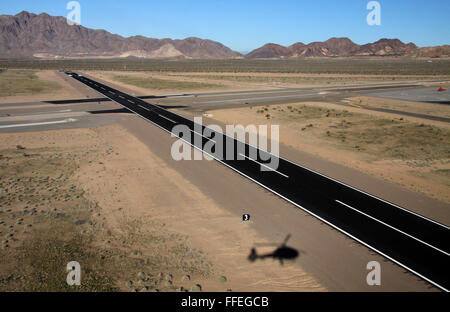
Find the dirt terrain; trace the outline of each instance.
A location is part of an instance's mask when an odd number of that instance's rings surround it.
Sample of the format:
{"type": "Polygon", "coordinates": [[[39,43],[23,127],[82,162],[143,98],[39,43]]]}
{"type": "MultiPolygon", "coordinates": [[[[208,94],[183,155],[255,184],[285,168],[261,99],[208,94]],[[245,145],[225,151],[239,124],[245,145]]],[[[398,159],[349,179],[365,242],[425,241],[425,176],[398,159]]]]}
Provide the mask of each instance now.
{"type": "Polygon", "coordinates": [[[221,208],[181,175],[169,167],[133,136],[117,125],[97,128],[10,134],[1,134],[0,183],[1,189],[0,232],[4,238],[2,242],[0,272],[0,290],[5,291],[73,291],[66,283],[65,265],[70,261],[78,261],[82,269],[82,285],[74,290],[83,291],[183,291],[187,290],[224,291],[321,291],[326,290],[316,280],[300,269],[298,265],[273,266],[270,260],[250,264],[245,257],[254,241],[266,242],[253,229],[237,221],[242,216],[236,216],[221,208]]]}
{"type": "Polygon", "coordinates": [[[86,93],[81,91],[67,82],[68,77],[65,77],[59,72],[51,70],[9,70],[0,76],[0,81],[5,81],[0,88],[0,103],[7,103],[26,102],[52,100],[60,100],[86,97],[86,93]]]}

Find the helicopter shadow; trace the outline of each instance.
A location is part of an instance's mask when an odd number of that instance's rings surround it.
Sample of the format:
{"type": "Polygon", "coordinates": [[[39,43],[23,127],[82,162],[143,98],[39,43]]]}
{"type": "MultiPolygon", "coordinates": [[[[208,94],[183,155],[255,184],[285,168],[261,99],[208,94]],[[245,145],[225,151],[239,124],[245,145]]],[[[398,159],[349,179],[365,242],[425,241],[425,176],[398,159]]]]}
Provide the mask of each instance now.
{"type": "MultiPolygon", "coordinates": [[[[249,262],[254,262],[259,259],[259,260],[263,260],[268,258],[272,258],[273,260],[277,260],[281,263],[279,264],[283,266],[285,261],[293,261],[297,259],[300,255],[300,253],[305,254],[305,251],[299,251],[299,250],[289,246],[287,246],[287,242],[290,238],[292,234],[288,234],[284,241],[272,252],[268,253],[260,254],[257,253],[256,247],[252,248],[248,258],[249,262]]],[[[273,246],[273,244],[259,244],[259,246],[273,246]]]]}

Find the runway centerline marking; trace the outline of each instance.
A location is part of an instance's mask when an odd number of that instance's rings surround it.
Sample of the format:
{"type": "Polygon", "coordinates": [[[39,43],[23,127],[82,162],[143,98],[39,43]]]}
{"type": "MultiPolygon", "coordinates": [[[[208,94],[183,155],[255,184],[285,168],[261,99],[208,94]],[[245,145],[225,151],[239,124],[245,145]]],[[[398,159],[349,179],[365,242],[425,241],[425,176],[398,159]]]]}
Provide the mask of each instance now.
{"type": "Polygon", "coordinates": [[[148,111],[150,111],[150,109],[148,109],[148,108],[141,105],[137,105],[140,107],[148,111]]]}
{"type": "Polygon", "coordinates": [[[289,176],[286,175],[266,165],[257,161],[258,160],[255,160],[241,153],[238,154],[264,167],[270,169],[268,170],[273,171],[286,178],[289,179],[289,176]]]}
{"type": "Polygon", "coordinates": [[[209,138],[200,133],[193,131],[195,130],[189,129],[192,133],[199,135],[206,139],[215,143],[217,143],[217,141],[216,141],[211,138],[209,138]]]}

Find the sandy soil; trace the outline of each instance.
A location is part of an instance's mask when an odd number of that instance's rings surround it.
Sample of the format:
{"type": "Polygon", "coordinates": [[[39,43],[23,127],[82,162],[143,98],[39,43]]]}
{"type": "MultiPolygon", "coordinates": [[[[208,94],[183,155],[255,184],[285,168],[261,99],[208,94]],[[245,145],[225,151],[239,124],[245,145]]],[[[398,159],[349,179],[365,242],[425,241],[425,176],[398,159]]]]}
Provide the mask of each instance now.
{"type": "MultiPolygon", "coordinates": [[[[343,101],[350,101],[346,104],[352,105],[344,107],[341,105],[323,102],[309,102],[310,105],[312,103],[317,106],[328,109],[339,109],[354,113],[359,113],[379,118],[390,119],[397,119],[402,118],[404,120],[416,123],[421,123],[446,128],[450,128],[450,123],[438,121],[404,115],[390,114],[392,113],[373,111],[364,109],[364,107],[383,107],[383,105],[391,109],[409,111],[416,113],[421,113],[427,109],[421,108],[421,105],[417,105],[413,102],[367,97],[351,97],[343,101]],[[410,107],[410,110],[404,110],[403,107],[410,107]],[[400,102],[401,108],[399,105],[400,102]]],[[[434,115],[439,116],[445,116],[447,108],[437,104],[434,115]]]]}
{"type": "Polygon", "coordinates": [[[42,93],[33,95],[21,95],[4,97],[0,97],[0,103],[6,103],[29,102],[51,100],[61,100],[79,98],[86,98],[86,93],[77,88],[67,81],[68,77],[56,71],[50,70],[41,70],[36,73],[40,80],[56,82],[61,86],[58,90],[51,92],[42,93]]]}
{"type": "MultiPolygon", "coordinates": [[[[79,174],[79,180],[89,196],[97,201],[111,224],[116,224],[124,213],[137,218],[153,220],[165,223],[172,233],[189,236],[189,245],[205,253],[206,258],[214,265],[214,276],[198,280],[206,291],[224,291],[229,288],[235,291],[308,291],[325,290],[316,281],[296,266],[285,265],[287,267],[277,269],[268,262],[250,264],[243,255],[251,248],[250,242],[257,241],[265,242],[255,232],[245,225],[235,221],[242,216],[235,216],[222,209],[204,195],[191,183],[159,159],[144,145],[121,128],[116,126],[100,128],[96,130],[112,147],[116,154],[111,154],[103,165],[94,165],[82,169],[79,174]],[[226,285],[219,283],[218,279],[222,275],[227,277],[226,285]]],[[[144,250],[144,254],[152,251],[144,250]]]]}
{"type": "MultiPolygon", "coordinates": [[[[280,142],[301,151],[305,151],[322,158],[372,175],[397,184],[414,191],[422,193],[445,202],[450,202],[449,184],[448,177],[444,175],[436,176],[435,172],[441,171],[445,172],[450,169],[448,160],[431,161],[391,159],[386,159],[365,153],[360,147],[351,149],[345,144],[329,140],[322,134],[329,130],[334,131],[330,126],[335,127],[328,118],[315,118],[311,120],[290,120],[286,112],[281,118],[272,111],[282,109],[288,112],[290,108],[299,108],[304,105],[321,108],[327,110],[346,111],[352,113],[362,113],[374,117],[387,120],[395,119],[400,122],[399,117],[387,113],[369,112],[356,107],[343,108],[341,105],[319,102],[284,105],[275,105],[262,114],[257,112],[259,108],[247,108],[218,110],[207,112],[213,118],[226,124],[259,125],[263,124],[280,126],[280,142]],[[270,120],[266,118],[266,113],[271,114],[270,120]],[[310,125],[312,121],[315,125],[310,125]]],[[[448,128],[448,124],[405,117],[404,120],[436,125],[448,128]]],[[[356,122],[349,117],[345,117],[344,120],[356,122]]]]}
{"type": "MultiPolygon", "coordinates": [[[[82,230],[94,235],[94,245],[103,256],[120,255],[121,269],[117,271],[118,288],[125,291],[139,290],[146,281],[159,284],[158,289],[162,291],[173,291],[181,288],[188,289],[199,283],[204,291],[225,291],[229,289],[236,291],[325,291],[323,287],[297,265],[286,263],[284,267],[274,265],[269,261],[249,262],[246,257],[252,242],[267,242],[247,224],[238,221],[241,217],[227,212],[206,196],[194,185],[168,166],[143,144],[118,125],[89,129],[85,129],[9,134],[1,134],[1,150],[15,150],[19,141],[29,152],[47,146],[67,155],[67,162],[63,166],[73,165],[74,173],[69,180],[84,198],[95,205],[95,209],[88,211],[91,222],[82,230]],[[163,277],[170,276],[171,286],[163,285],[163,281],[153,280],[159,271],[163,277]],[[136,266],[127,262],[133,260],[140,261],[136,266]],[[181,281],[186,274],[190,276],[189,280],[181,281]],[[219,280],[222,276],[226,277],[226,282],[219,280]]],[[[259,252],[269,251],[273,248],[259,248],[259,252]]],[[[27,168],[39,173],[41,168],[27,168]]],[[[42,208],[51,209],[51,205],[46,204],[42,208]]]]}

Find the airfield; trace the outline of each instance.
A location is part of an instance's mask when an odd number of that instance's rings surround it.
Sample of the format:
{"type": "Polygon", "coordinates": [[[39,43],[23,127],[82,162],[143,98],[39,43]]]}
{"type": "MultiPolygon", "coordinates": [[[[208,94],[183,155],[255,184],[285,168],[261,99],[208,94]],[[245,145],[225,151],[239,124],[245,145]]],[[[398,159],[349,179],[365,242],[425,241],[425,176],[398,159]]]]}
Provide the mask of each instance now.
{"type": "MultiPolygon", "coordinates": [[[[439,287],[416,275],[258,185],[215,161],[173,161],[169,149],[175,140],[166,132],[91,88],[60,71],[47,72],[64,90],[35,96],[2,97],[0,105],[0,136],[5,145],[1,149],[2,158],[26,157],[25,164],[36,153],[42,155],[50,151],[73,154],[76,165],[71,172],[74,185],[81,190],[80,196],[96,203],[94,211],[90,205],[81,219],[91,221],[81,230],[99,234],[101,247],[108,249],[130,246],[132,241],[118,239],[115,233],[125,219],[143,220],[143,232],[153,233],[152,221],[155,227],[162,227],[167,244],[183,243],[187,254],[194,255],[192,268],[184,266],[185,258],[158,261],[182,263],[178,266],[158,270],[158,265],[151,266],[151,248],[165,248],[161,240],[151,246],[141,246],[134,256],[144,262],[131,263],[127,271],[134,276],[147,266],[152,267],[147,277],[153,284],[146,290],[157,289],[167,291],[194,287],[198,282],[205,291],[376,291],[437,291],[439,287]],[[253,263],[247,260],[250,250],[259,244],[273,246],[255,247],[262,253],[272,251],[288,234],[292,235],[287,245],[300,251],[297,259],[282,266],[271,259],[258,260],[253,263]],[[366,264],[376,260],[382,264],[382,282],[380,286],[368,286],[366,264]],[[160,272],[172,276],[170,284],[155,277],[160,272]],[[251,222],[242,223],[242,214],[251,214],[251,222]],[[19,145],[26,148],[24,157],[19,145]]],[[[215,88],[217,80],[198,82],[210,85],[208,90],[193,89],[153,90],[126,83],[127,79],[113,79],[114,75],[97,71],[75,71],[83,76],[187,118],[201,115],[206,123],[283,123],[285,111],[297,114],[319,107],[322,113],[342,112],[347,121],[362,114],[439,129],[441,137],[448,139],[450,93],[436,91],[440,87],[448,88],[450,81],[443,79],[408,79],[404,81],[384,81],[321,85],[286,85],[270,81],[261,83],[241,82],[226,84],[226,88],[215,88]]],[[[420,177],[406,185],[397,180],[384,179],[374,166],[363,169],[362,161],[346,162],[352,151],[326,157],[319,147],[313,148],[314,134],[306,129],[294,133],[291,126],[286,139],[280,134],[280,155],[284,158],[425,217],[445,226],[450,223],[448,189],[448,176],[439,176],[434,184],[425,185],[429,192],[416,191],[422,187],[420,177]],[[306,141],[298,146],[294,139],[303,133],[306,141]]],[[[12,206],[3,210],[0,216],[8,224],[16,220],[23,207],[11,200],[5,200],[12,206]]],[[[123,285],[132,277],[120,276],[122,290],[144,289],[145,277],[123,285]]],[[[448,158],[440,157],[439,169],[448,172],[448,158]]],[[[302,126],[306,128],[310,121],[301,120],[302,126]]],[[[1,252],[12,252],[10,246],[1,252]]],[[[22,231],[16,224],[12,230],[22,231]]],[[[131,77],[143,75],[131,73],[131,77]]]]}

